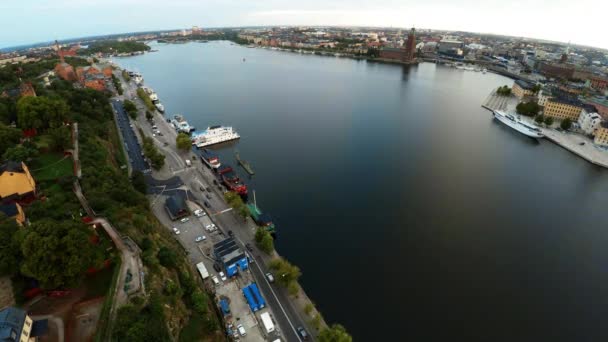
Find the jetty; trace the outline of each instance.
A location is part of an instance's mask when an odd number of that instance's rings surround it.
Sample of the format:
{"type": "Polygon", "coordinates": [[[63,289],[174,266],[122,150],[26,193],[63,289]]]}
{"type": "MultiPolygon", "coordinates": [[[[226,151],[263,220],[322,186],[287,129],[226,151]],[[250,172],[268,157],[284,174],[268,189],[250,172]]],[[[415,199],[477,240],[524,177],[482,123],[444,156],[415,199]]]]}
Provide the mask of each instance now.
{"type": "Polygon", "coordinates": [[[241,159],[238,151],[235,151],[235,158],[240,166],[250,175],[254,175],[255,173],[253,169],[250,164],[246,161],[241,159]]]}

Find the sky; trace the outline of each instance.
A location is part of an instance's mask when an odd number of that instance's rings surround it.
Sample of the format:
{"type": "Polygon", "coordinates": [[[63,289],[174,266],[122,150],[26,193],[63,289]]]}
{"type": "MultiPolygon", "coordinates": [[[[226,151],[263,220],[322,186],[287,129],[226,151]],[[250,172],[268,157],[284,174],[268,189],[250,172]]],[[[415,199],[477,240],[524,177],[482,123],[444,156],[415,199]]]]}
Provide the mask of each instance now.
{"type": "Polygon", "coordinates": [[[104,34],[156,30],[185,28],[195,25],[201,27],[261,26],[268,25],[301,25],[372,26],[450,30],[500,34],[543,39],[598,47],[608,49],[608,29],[604,21],[608,12],[608,0],[413,0],[305,0],[297,1],[275,0],[0,0],[0,48],[47,41],[104,34]]]}

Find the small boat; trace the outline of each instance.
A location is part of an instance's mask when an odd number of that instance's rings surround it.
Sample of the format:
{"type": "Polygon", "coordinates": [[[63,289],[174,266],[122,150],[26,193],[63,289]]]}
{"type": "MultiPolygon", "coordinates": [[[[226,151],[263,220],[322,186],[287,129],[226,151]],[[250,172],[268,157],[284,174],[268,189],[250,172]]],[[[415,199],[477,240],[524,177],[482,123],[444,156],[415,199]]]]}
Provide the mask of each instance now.
{"type": "Polygon", "coordinates": [[[240,166],[250,175],[254,175],[255,173],[251,166],[248,162],[241,159],[238,151],[235,151],[235,158],[240,166]]]}

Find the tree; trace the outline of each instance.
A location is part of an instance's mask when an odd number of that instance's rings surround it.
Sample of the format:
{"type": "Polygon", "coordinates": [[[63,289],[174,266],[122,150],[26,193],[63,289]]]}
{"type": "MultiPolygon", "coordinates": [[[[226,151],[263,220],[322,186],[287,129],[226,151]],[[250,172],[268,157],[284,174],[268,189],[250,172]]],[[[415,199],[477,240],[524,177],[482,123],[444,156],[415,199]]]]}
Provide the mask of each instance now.
{"type": "Polygon", "coordinates": [[[542,124],[544,121],[544,117],[541,115],[537,115],[535,118],[535,122],[539,124],[542,124]]]}
{"type": "Polygon", "coordinates": [[[132,183],[134,188],[138,191],[143,194],[146,194],[147,190],[147,188],[144,175],[141,171],[135,170],[132,175],[131,181],[132,183]]]}
{"type": "Polygon", "coordinates": [[[319,334],[318,338],[320,342],[352,342],[352,337],[348,334],[346,330],[342,325],[338,324],[334,324],[330,327],[325,327],[319,334]]]}
{"type": "Polygon", "coordinates": [[[550,126],[553,124],[554,120],[552,117],[548,116],[546,117],[545,117],[544,121],[545,125],[550,126]]]}
{"type": "Polygon", "coordinates": [[[68,118],[69,107],[63,99],[53,99],[42,96],[37,97],[27,96],[18,100],[17,105],[17,119],[19,127],[26,129],[34,128],[43,130],[50,127],[57,127],[63,124],[63,122],[68,118]]]}
{"type": "Polygon", "coordinates": [[[496,91],[497,94],[503,96],[510,96],[511,92],[511,88],[506,85],[499,87],[496,91]]]}
{"type": "Polygon", "coordinates": [[[563,130],[569,130],[571,128],[572,124],[572,123],[571,119],[567,118],[561,121],[560,126],[563,130]]]}
{"type": "Polygon", "coordinates": [[[300,269],[296,266],[291,264],[286,260],[280,257],[272,260],[269,264],[270,268],[275,271],[275,278],[277,283],[287,288],[292,282],[296,282],[301,275],[300,269]]]}
{"type": "Polygon", "coordinates": [[[70,287],[78,285],[88,267],[95,266],[97,250],[91,244],[89,237],[94,233],[78,221],[57,221],[50,219],[43,219],[28,226],[21,248],[24,258],[21,268],[23,274],[37,279],[43,288],[50,289],[61,287],[70,287]]]}
{"type": "Polygon", "coordinates": [[[261,227],[258,227],[255,233],[255,234],[254,238],[256,243],[258,243],[258,244],[262,242],[263,238],[267,232],[261,227]]]}
{"type": "Polygon", "coordinates": [[[537,84],[533,86],[532,91],[534,94],[538,94],[538,93],[542,88],[543,87],[539,84],[537,84]]]}
{"type": "Polygon", "coordinates": [[[10,112],[8,107],[5,103],[1,102],[0,103],[0,123],[9,124],[10,122],[10,112]]]}
{"type": "Polygon", "coordinates": [[[10,275],[11,276],[17,274],[22,257],[18,236],[19,229],[15,220],[11,218],[7,218],[4,214],[0,213],[0,276],[10,275]]]}
{"type": "Polygon", "coordinates": [[[523,115],[532,117],[537,115],[540,110],[540,106],[535,102],[520,102],[516,107],[516,109],[517,113],[523,115]]]}
{"type": "MultiPolygon", "coordinates": [[[[270,233],[266,232],[263,236],[259,244],[258,243],[259,248],[267,254],[271,254],[274,249],[274,241],[270,233]]],[[[264,229],[262,228],[257,228],[260,229],[264,229]]]]}
{"type": "Polygon", "coordinates": [[[21,131],[17,129],[10,127],[4,125],[0,123],[0,154],[4,154],[4,153],[8,148],[13,146],[19,142],[22,135],[21,131]]]}
{"type": "Polygon", "coordinates": [[[150,111],[146,110],[145,115],[146,119],[149,120],[149,121],[153,119],[153,115],[150,111]]]}
{"type": "Polygon", "coordinates": [[[162,246],[159,250],[157,256],[161,265],[167,268],[175,268],[177,265],[177,256],[174,251],[165,246],[162,246]]]}
{"type": "Polygon", "coordinates": [[[188,151],[191,147],[192,144],[190,139],[189,136],[184,133],[179,133],[176,138],[176,142],[177,148],[181,150],[188,151]]]}
{"type": "Polygon", "coordinates": [[[4,160],[10,160],[18,162],[26,161],[31,158],[37,156],[38,152],[36,149],[30,148],[20,144],[13,147],[8,148],[2,156],[4,160]]]}
{"type": "Polygon", "coordinates": [[[137,115],[137,108],[135,104],[131,101],[129,100],[125,100],[123,106],[128,115],[133,119],[136,119],[137,115]]]}
{"type": "Polygon", "coordinates": [[[50,139],[50,147],[52,150],[61,152],[71,147],[71,134],[70,129],[66,126],[59,126],[61,127],[52,128],[47,131],[48,135],[50,139]]]}

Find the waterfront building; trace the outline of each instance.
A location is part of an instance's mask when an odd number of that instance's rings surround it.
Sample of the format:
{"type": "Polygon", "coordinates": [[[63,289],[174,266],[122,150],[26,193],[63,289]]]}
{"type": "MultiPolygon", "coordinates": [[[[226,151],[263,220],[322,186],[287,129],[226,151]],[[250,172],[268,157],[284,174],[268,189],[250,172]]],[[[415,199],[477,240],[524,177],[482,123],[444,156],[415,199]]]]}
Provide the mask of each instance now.
{"type": "Polygon", "coordinates": [[[539,105],[544,107],[547,100],[552,97],[552,93],[551,93],[550,89],[546,88],[547,89],[541,89],[538,94],[537,98],[537,102],[539,105]]]}
{"type": "Polygon", "coordinates": [[[403,47],[396,48],[386,47],[382,48],[379,53],[379,57],[384,59],[398,61],[405,63],[415,63],[416,61],[415,55],[416,49],[416,43],[415,30],[416,29],[412,28],[405,43],[403,47]]]}
{"type": "Polygon", "coordinates": [[[440,41],[438,48],[438,53],[444,55],[458,58],[462,58],[463,54],[463,42],[458,40],[445,38],[440,41]]]}
{"type": "Polygon", "coordinates": [[[534,94],[534,85],[528,82],[521,80],[516,80],[513,85],[512,87],[512,91],[515,96],[520,100],[528,96],[533,96],[534,94]]]}
{"type": "Polygon", "coordinates": [[[545,104],[543,114],[557,119],[562,120],[567,118],[573,121],[577,121],[583,109],[583,105],[578,101],[572,99],[559,97],[548,98],[545,104]]]}
{"type": "Polygon", "coordinates": [[[595,130],[594,143],[598,145],[604,146],[608,146],[608,122],[602,122],[599,127],[595,130]]]}
{"type": "Polygon", "coordinates": [[[608,121],[608,98],[606,97],[592,97],[588,98],[584,98],[583,101],[587,104],[592,106],[596,109],[597,113],[601,115],[603,119],[608,121]]]}
{"type": "Polygon", "coordinates": [[[598,113],[584,109],[583,109],[579,117],[578,122],[580,128],[585,134],[590,135],[594,134],[594,132],[600,125],[602,121],[601,117],[598,113]]]}
{"type": "Polygon", "coordinates": [[[567,64],[562,64],[545,62],[541,62],[539,66],[539,71],[547,76],[557,78],[571,79],[574,76],[575,68],[573,65],[567,64]]]}

